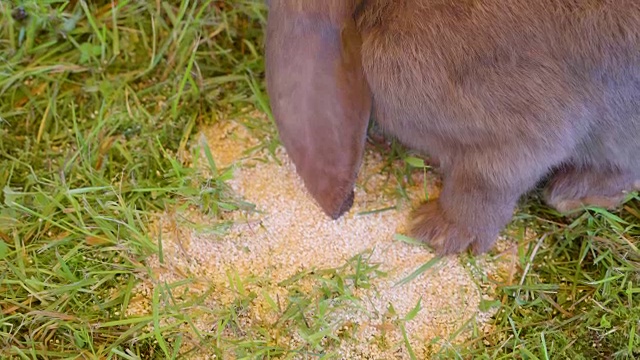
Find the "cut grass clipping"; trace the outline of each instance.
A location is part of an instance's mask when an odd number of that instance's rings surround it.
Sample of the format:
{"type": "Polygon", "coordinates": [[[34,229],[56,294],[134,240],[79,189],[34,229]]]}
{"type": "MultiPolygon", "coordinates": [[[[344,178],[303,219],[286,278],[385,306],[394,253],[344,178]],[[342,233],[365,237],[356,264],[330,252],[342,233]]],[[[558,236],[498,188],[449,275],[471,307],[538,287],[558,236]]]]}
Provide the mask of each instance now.
{"type": "MultiPolygon", "coordinates": [[[[5,358],[177,358],[181,346],[210,349],[212,354],[251,358],[323,357],[323,347],[349,338],[342,328],[332,326],[330,314],[343,306],[356,306],[351,289],[379,272],[363,258],[339,268],[326,270],[335,281],[319,284],[312,294],[295,292],[295,281],[288,285],[292,291],[283,309],[274,302],[274,311],[282,313],[281,321],[267,328],[238,331],[235,312],[251,306],[253,293],[238,291],[234,308],[210,309],[220,315],[216,327],[228,330],[216,338],[182,334],[172,324],[191,321],[179,310],[196,304],[176,304],[170,290],[180,284],[168,284],[153,291],[153,315],[146,317],[126,317],[131,292],[149,254],[161,252],[160,242],[148,236],[154,212],[194,205],[218,221],[211,224],[223,232],[225,214],[242,206],[231,198],[224,183],[228,176],[187,146],[198,126],[256,109],[267,111],[264,94],[262,44],[265,9],[262,1],[24,1],[0,1],[0,254],[0,357],[5,358]],[[305,341],[301,348],[282,347],[271,334],[297,330],[305,341]],[[199,162],[209,165],[205,172],[192,164],[199,162]]],[[[443,348],[434,358],[527,359],[553,359],[634,358],[640,356],[640,200],[635,195],[617,212],[590,209],[571,220],[551,212],[534,197],[525,200],[510,228],[523,236],[518,248],[519,262],[512,280],[498,286],[499,298],[483,305],[499,307],[492,332],[484,335],[469,322],[475,338],[461,345],[443,348]],[[527,228],[540,235],[532,239],[524,239],[527,228]]],[[[390,173],[403,180],[407,172],[425,170],[391,165],[408,154],[395,144],[386,154],[390,173]]],[[[272,150],[277,142],[271,124],[255,122],[255,130],[264,135],[264,146],[272,150]]],[[[257,280],[230,278],[229,287],[237,287],[257,280]]],[[[473,266],[473,258],[463,259],[473,266]]]]}

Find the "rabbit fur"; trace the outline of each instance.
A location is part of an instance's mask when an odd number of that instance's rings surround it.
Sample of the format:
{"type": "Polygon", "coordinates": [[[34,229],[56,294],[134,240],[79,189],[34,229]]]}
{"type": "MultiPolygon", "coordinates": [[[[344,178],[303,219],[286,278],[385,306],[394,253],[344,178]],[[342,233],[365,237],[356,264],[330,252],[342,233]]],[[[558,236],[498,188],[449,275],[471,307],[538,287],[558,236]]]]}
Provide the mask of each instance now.
{"type": "Polygon", "coordinates": [[[544,191],[545,202],[563,213],[589,206],[618,207],[627,192],[640,189],[640,1],[627,0],[269,0],[266,47],[266,78],[271,107],[282,141],[310,193],[326,214],[336,219],[349,210],[353,202],[353,188],[361,162],[368,120],[373,114],[382,128],[407,146],[437,159],[444,180],[440,198],[424,203],[411,214],[410,234],[432,246],[441,256],[471,250],[478,255],[492,248],[501,230],[508,224],[520,197],[546,178],[550,179],[544,191]]]}

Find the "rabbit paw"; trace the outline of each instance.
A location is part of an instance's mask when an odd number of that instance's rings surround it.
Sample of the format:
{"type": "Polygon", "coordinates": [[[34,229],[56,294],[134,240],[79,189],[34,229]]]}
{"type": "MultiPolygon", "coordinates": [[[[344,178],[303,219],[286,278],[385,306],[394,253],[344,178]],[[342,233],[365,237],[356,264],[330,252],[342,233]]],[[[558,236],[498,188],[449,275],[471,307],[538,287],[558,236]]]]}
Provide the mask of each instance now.
{"type": "Polygon", "coordinates": [[[623,202],[626,196],[627,192],[640,189],[640,181],[635,180],[627,173],[600,173],[593,171],[570,169],[569,170],[561,171],[553,178],[543,193],[545,201],[548,205],[554,208],[559,212],[566,215],[575,211],[580,210],[588,206],[609,209],[615,209],[623,202]]]}
{"type": "Polygon", "coordinates": [[[576,199],[548,198],[546,202],[557,211],[562,214],[568,215],[576,211],[581,210],[585,207],[596,207],[611,210],[619,206],[625,198],[624,194],[617,196],[589,196],[576,199]]]}
{"type": "Polygon", "coordinates": [[[490,239],[478,239],[479,235],[471,233],[470,231],[457,225],[445,217],[437,201],[431,201],[422,205],[413,213],[411,222],[409,228],[409,235],[430,245],[438,255],[442,256],[460,253],[467,250],[470,246],[473,253],[478,254],[485,252],[495,242],[490,239]]]}

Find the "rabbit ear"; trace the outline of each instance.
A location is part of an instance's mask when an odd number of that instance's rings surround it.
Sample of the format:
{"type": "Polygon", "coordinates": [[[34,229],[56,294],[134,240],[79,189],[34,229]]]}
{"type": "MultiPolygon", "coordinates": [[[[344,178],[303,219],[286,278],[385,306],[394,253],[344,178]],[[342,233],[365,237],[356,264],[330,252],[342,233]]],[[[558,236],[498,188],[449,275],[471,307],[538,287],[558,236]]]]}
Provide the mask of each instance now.
{"type": "Polygon", "coordinates": [[[361,39],[351,15],[355,6],[352,1],[342,0],[303,1],[287,0],[271,0],[267,25],[266,52],[266,80],[270,103],[282,143],[293,162],[307,189],[326,214],[335,220],[350,209],[353,203],[353,190],[363,154],[367,127],[371,110],[371,94],[363,73],[360,53],[361,39]]]}

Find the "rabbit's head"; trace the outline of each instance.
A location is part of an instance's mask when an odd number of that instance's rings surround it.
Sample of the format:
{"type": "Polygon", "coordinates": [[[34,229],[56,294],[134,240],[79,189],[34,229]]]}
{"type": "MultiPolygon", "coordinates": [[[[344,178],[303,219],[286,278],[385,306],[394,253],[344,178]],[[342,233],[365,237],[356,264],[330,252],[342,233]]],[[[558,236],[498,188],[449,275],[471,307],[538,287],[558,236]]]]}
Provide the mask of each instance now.
{"type": "Polygon", "coordinates": [[[371,107],[371,94],[363,73],[360,54],[361,40],[352,16],[358,2],[346,0],[270,0],[266,42],[266,78],[271,107],[281,140],[309,192],[327,215],[336,220],[352,207],[353,200],[353,189],[362,157],[371,107]]]}

